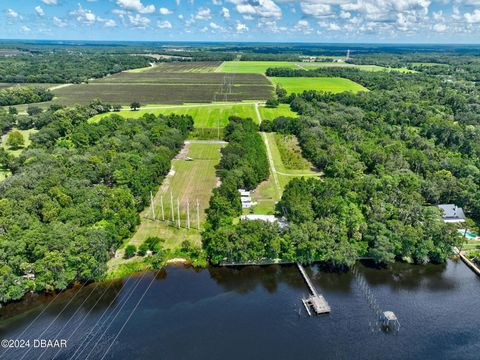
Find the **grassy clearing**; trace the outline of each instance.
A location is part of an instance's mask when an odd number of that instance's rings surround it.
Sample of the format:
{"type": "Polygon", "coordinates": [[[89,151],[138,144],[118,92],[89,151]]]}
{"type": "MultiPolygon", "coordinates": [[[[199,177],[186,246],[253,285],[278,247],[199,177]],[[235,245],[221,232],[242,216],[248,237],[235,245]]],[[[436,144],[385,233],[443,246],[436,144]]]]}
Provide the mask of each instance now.
{"type": "Polygon", "coordinates": [[[311,63],[305,62],[268,61],[267,61],[227,61],[217,68],[216,72],[233,73],[249,73],[264,74],[268,68],[279,67],[295,68],[309,70],[325,67],[349,67],[356,68],[363,71],[391,71],[412,72],[416,72],[406,68],[388,68],[376,65],[359,65],[347,63],[331,62],[315,62],[311,63]]]}
{"type": "Polygon", "coordinates": [[[290,105],[288,104],[281,104],[276,108],[269,108],[265,106],[259,106],[259,111],[263,120],[272,120],[278,117],[298,117],[297,113],[294,112],[290,110],[290,105]]]}
{"type": "Polygon", "coordinates": [[[140,214],[141,222],[134,236],[117,251],[116,256],[109,261],[109,278],[138,271],[145,270],[149,265],[141,258],[137,256],[129,259],[123,259],[125,245],[132,244],[138,246],[144,242],[148,237],[158,237],[165,240],[163,246],[168,252],[170,257],[182,257],[181,248],[182,241],[189,240],[191,244],[201,246],[201,230],[206,217],[205,211],[208,207],[213,188],[218,184],[215,167],[220,162],[220,150],[223,144],[203,142],[199,143],[186,143],[184,148],[172,162],[172,171],[165,179],[154,198],[155,221],[150,206],[140,214]],[[187,230],[187,201],[190,201],[190,212],[191,228],[187,230]],[[170,201],[170,192],[174,201],[174,216],[175,222],[171,222],[172,216],[170,201]],[[198,200],[199,208],[200,232],[197,228],[196,200],[198,200]],[[180,217],[181,227],[177,229],[176,222],[178,217],[177,198],[180,206],[180,217]],[[162,214],[161,210],[162,198],[163,198],[165,221],[162,221],[162,214]],[[191,157],[194,161],[186,161],[185,157],[191,157]]]}
{"type": "Polygon", "coordinates": [[[186,145],[177,158],[172,161],[172,175],[167,176],[154,199],[156,218],[161,219],[161,200],[163,196],[164,214],[166,219],[171,220],[170,192],[174,200],[174,218],[177,219],[177,198],[180,205],[180,212],[181,228],[177,229],[170,221],[152,220],[151,208],[145,209],[141,216],[142,222],[130,243],[137,245],[141,244],[145,239],[151,236],[157,236],[166,240],[165,248],[177,248],[186,238],[195,244],[200,245],[200,233],[195,229],[197,225],[196,216],[196,200],[198,200],[199,207],[200,229],[205,219],[205,211],[208,207],[213,188],[217,185],[218,180],[216,176],[215,167],[220,160],[220,150],[223,145],[216,143],[191,143],[186,145]],[[187,214],[186,209],[188,200],[190,204],[190,211],[191,229],[186,229],[187,214]],[[194,161],[186,161],[185,157],[191,157],[194,161]]]}
{"type": "Polygon", "coordinates": [[[3,135],[1,139],[0,147],[4,148],[7,151],[14,156],[17,157],[21,154],[23,150],[31,144],[30,135],[36,133],[38,130],[35,129],[21,130],[15,128],[10,131],[18,131],[23,135],[24,139],[24,146],[21,148],[13,150],[9,148],[6,144],[6,142],[9,133],[3,135]]]}
{"type": "MultiPolygon", "coordinates": [[[[302,158],[306,163],[302,163],[302,165],[295,169],[288,169],[282,160],[281,152],[277,143],[275,133],[266,133],[266,139],[273,163],[274,170],[270,168],[270,176],[268,180],[259,185],[252,195],[257,204],[253,210],[254,214],[273,214],[274,212],[275,205],[280,199],[285,187],[292,178],[306,176],[321,176],[321,173],[312,171],[310,165],[306,160],[302,158]],[[276,175],[272,174],[275,170],[276,175]]],[[[292,143],[290,140],[289,147],[292,148],[292,143]]],[[[300,151],[297,147],[296,152],[300,151]]]]}
{"type": "Polygon", "coordinates": [[[306,90],[312,90],[338,93],[348,91],[352,92],[367,91],[369,90],[364,87],[348,79],[333,77],[314,77],[310,78],[306,77],[271,77],[270,79],[273,83],[281,85],[288,93],[301,93],[306,90]]]}
{"type": "Polygon", "coordinates": [[[296,62],[276,61],[227,61],[222,63],[222,65],[217,68],[216,72],[231,73],[245,73],[260,74],[264,74],[268,68],[275,67],[280,67],[297,68],[296,62]]]}
{"type": "MultiPolygon", "coordinates": [[[[254,104],[244,103],[246,104],[224,105],[213,105],[198,104],[175,106],[169,106],[167,105],[161,108],[149,109],[144,109],[136,111],[125,110],[115,113],[128,118],[139,118],[146,114],[153,114],[157,115],[162,114],[168,114],[191,115],[194,120],[196,128],[214,128],[218,126],[223,127],[228,124],[228,118],[231,116],[239,116],[245,118],[251,118],[256,120],[256,116],[254,104]]],[[[90,121],[95,122],[111,114],[100,114],[91,118],[90,121]]]]}
{"type": "Polygon", "coordinates": [[[312,170],[313,167],[312,164],[303,157],[297,138],[293,135],[287,135],[276,133],[274,135],[275,140],[280,156],[282,162],[286,170],[312,170]]]}

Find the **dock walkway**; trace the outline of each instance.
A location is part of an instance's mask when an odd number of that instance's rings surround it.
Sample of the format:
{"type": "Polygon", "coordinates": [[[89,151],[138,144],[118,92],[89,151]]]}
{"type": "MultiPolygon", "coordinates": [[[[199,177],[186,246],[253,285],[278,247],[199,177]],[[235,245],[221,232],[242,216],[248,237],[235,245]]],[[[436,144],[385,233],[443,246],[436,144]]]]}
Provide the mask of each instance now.
{"type": "Polygon", "coordinates": [[[306,273],[303,267],[300,263],[297,263],[297,266],[309,289],[311,296],[306,299],[301,299],[309,315],[311,315],[311,310],[312,308],[316,315],[321,314],[330,313],[331,309],[328,303],[324,297],[317,292],[315,288],[310,279],[306,273]]]}

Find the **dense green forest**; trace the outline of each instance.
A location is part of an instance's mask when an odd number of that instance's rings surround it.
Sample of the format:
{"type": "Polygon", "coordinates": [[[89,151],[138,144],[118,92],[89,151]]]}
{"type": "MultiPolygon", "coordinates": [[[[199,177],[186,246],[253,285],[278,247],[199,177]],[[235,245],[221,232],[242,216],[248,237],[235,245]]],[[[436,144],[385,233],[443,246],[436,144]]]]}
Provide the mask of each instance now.
{"type": "Polygon", "coordinates": [[[130,56],[126,54],[118,54],[91,52],[84,52],[78,51],[57,51],[53,52],[23,53],[10,57],[0,57],[0,82],[15,83],[79,83],[87,81],[92,78],[99,78],[111,74],[135,68],[147,67],[153,59],[141,56],[130,56]]]}
{"type": "Polygon", "coordinates": [[[0,90],[0,106],[4,106],[24,104],[35,103],[49,101],[53,99],[53,94],[47,89],[42,88],[38,87],[13,87],[9,88],[0,90]]]}
{"type": "Polygon", "coordinates": [[[40,130],[32,138],[32,145],[15,160],[0,151],[0,161],[14,174],[0,184],[0,255],[1,267],[0,302],[21,298],[26,291],[63,289],[76,280],[92,280],[101,277],[106,269],[106,262],[124,239],[130,238],[139,221],[138,213],[148,204],[150,191],[154,191],[170,168],[170,160],[178,152],[193,124],[192,118],[188,116],[147,116],[143,119],[127,120],[114,114],[94,124],[86,121],[96,110],[80,107],[49,111],[38,116],[40,130]]]}
{"type": "MultiPolygon", "coordinates": [[[[443,203],[453,203],[463,207],[468,217],[478,223],[480,216],[480,95],[477,85],[461,79],[432,75],[426,72],[410,74],[395,72],[369,72],[343,68],[330,68],[318,70],[267,69],[268,76],[338,76],[351,79],[367,87],[371,91],[358,94],[347,93],[335,94],[310,91],[288,96],[280,92],[280,101],[287,103],[300,115],[300,119],[280,118],[262,123],[261,130],[295,135],[306,159],[325,174],[322,179],[294,179],[287,186],[277,207],[277,214],[286,218],[290,226],[284,229],[257,221],[242,221],[236,226],[229,223],[206,234],[205,244],[212,261],[261,261],[267,259],[298,260],[304,262],[323,261],[336,267],[352,265],[360,256],[372,257],[377,263],[386,264],[402,258],[416,263],[443,262],[450,255],[453,247],[462,241],[455,227],[444,223],[437,205],[443,203]]],[[[475,71],[465,66],[465,78],[470,78],[475,71]]]]}

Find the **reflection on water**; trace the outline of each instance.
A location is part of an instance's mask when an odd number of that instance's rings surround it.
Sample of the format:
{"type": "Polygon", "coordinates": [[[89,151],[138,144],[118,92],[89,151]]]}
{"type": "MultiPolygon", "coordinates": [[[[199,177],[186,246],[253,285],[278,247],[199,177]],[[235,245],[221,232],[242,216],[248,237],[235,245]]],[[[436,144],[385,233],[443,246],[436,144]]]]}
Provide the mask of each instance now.
{"type": "Polygon", "coordinates": [[[26,338],[68,339],[68,349],[13,349],[0,349],[0,359],[63,359],[76,358],[139,359],[238,359],[317,359],[415,359],[477,359],[480,352],[480,340],[477,334],[480,321],[480,284],[479,279],[460,262],[449,261],[448,264],[418,266],[398,263],[388,269],[378,269],[365,263],[358,266],[382,310],[394,310],[402,325],[399,334],[385,334],[374,329],[375,319],[351,272],[333,273],[316,266],[307,269],[317,289],[326,297],[332,308],[332,314],[320,317],[307,317],[299,300],[308,290],[295,266],[279,266],[194,269],[175,266],[158,273],[144,273],[121,280],[77,286],[58,295],[30,295],[20,302],[9,304],[0,309],[0,334],[3,339],[26,338]]]}

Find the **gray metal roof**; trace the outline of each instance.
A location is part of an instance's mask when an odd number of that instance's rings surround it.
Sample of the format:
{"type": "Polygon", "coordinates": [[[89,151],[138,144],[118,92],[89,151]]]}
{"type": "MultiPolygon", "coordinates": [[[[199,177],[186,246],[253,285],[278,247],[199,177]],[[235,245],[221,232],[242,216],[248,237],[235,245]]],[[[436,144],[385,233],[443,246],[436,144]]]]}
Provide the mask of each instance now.
{"type": "Polygon", "coordinates": [[[443,216],[441,217],[445,220],[465,220],[465,215],[463,209],[459,207],[454,204],[441,204],[437,206],[443,211],[443,216]]]}

